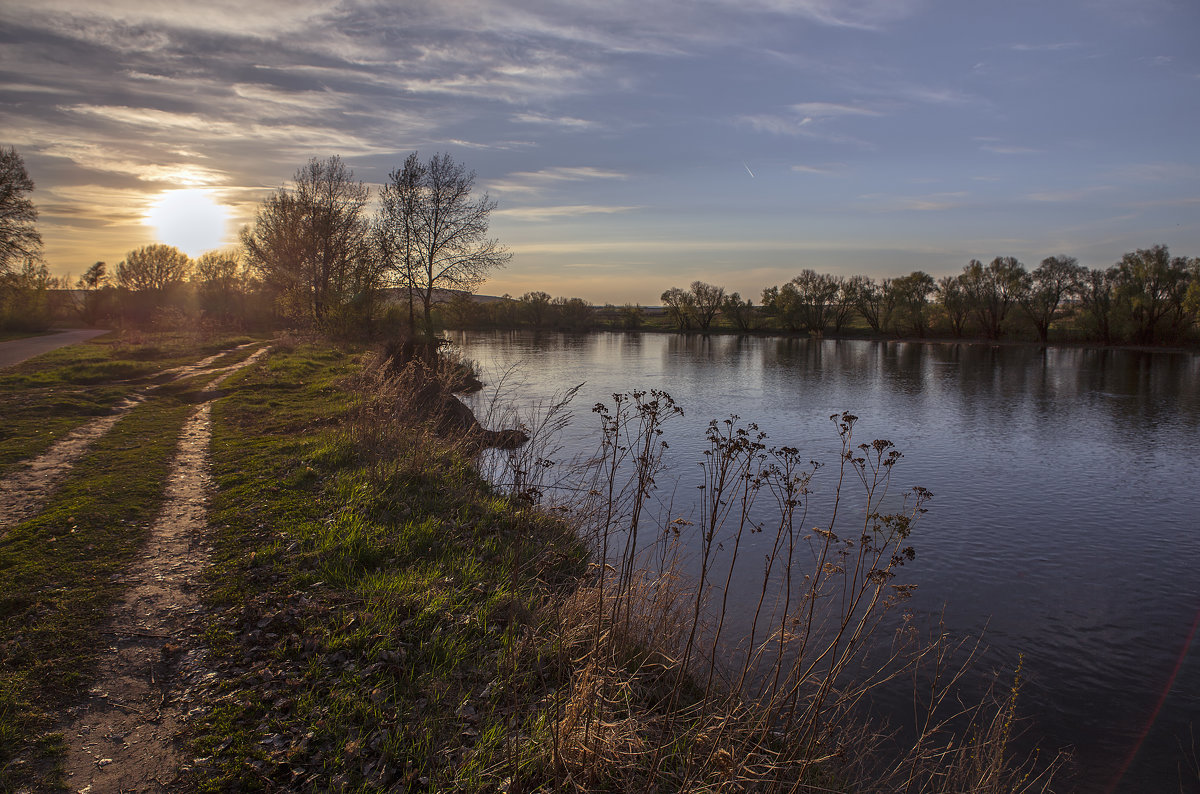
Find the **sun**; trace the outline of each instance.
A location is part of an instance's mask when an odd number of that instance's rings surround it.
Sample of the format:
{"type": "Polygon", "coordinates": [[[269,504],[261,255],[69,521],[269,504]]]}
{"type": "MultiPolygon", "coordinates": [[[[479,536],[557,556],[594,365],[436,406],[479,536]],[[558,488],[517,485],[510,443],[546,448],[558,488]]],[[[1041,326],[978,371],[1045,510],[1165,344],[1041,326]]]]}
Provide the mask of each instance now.
{"type": "Polygon", "coordinates": [[[194,256],[219,247],[224,243],[229,219],[228,209],[215,201],[211,190],[196,188],[163,191],[146,213],[146,222],[156,230],[158,241],[174,246],[190,256],[194,256]]]}

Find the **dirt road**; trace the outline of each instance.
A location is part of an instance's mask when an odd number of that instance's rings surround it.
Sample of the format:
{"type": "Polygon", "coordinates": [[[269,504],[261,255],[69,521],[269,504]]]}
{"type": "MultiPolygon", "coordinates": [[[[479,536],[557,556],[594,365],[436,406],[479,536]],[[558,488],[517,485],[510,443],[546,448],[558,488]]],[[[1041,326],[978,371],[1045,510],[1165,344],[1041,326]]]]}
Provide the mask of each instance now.
{"type": "MultiPolygon", "coordinates": [[[[205,541],[207,497],[211,487],[208,458],[211,429],[211,399],[197,407],[180,436],[177,455],[168,479],[165,503],[140,560],[124,574],[129,588],[114,610],[104,635],[112,642],[99,661],[97,678],[86,700],[73,708],[64,732],[68,750],[64,766],[70,791],[92,794],[168,791],[183,759],[176,738],[186,719],[186,705],[180,697],[187,679],[199,674],[197,635],[202,621],[195,584],[208,559],[205,541]]],[[[214,390],[232,374],[261,360],[269,352],[265,346],[246,360],[220,370],[205,389],[214,390]]]]}
{"type": "Polygon", "coordinates": [[[0,342],[0,368],[11,366],[41,354],[69,345],[79,343],[109,332],[103,329],[73,329],[57,331],[47,335],[0,342]]]}

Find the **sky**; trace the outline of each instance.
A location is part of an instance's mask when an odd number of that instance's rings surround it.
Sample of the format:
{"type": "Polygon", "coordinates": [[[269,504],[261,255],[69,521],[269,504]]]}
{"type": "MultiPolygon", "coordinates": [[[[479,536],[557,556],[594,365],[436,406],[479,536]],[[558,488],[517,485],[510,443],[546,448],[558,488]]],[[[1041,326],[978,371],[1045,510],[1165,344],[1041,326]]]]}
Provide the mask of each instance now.
{"type": "Polygon", "coordinates": [[[959,272],[969,260],[1015,255],[1031,270],[1047,255],[1070,254],[1089,267],[1109,267],[1128,251],[1164,243],[1175,255],[1200,256],[1200,4],[1193,0],[637,0],[254,0],[6,0],[0,6],[0,145],[16,147],[33,179],[46,260],[54,274],[77,276],[96,260],[114,266],[134,247],[162,241],[189,251],[233,243],[263,197],[286,183],[310,158],[340,155],[363,182],[376,186],[411,153],[447,152],[477,172],[476,189],[498,201],[490,230],[514,255],[480,290],[491,295],[537,290],[596,302],[656,304],[663,290],[701,279],[753,298],[806,268],[842,275],[897,276],[919,269],[938,276],[959,272]]]}

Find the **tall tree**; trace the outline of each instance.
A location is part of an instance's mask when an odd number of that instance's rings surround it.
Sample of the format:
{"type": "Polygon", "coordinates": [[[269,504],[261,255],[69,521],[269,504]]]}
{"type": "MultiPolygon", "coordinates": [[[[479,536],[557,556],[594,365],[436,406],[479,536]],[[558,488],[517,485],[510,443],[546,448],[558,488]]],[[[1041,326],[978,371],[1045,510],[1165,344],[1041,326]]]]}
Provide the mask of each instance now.
{"type": "Polygon", "coordinates": [[[755,308],[751,299],[742,300],[739,293],[735,292],[726,297],[722,304],[721,312],[741,331],[749,331],[754,327],[755,317],[755,308]]]}
{"type": "Polygon", "coordinates": [[[936,284],[932,276],[922,271],[915,271],[910,274],[893,280],[893,288],[896,294],[896,303],[901,317],[906,321],[915,336],[924,338],[929,326],[929,298],[936,290],[936,284]]]}
{"type": "Polygon", "coordinates": [[[1188,272],[1186,260],[1181,258],[1172,259],[1166,246],[1156,245],[1149,249],[1139,249],[1133,253],[1126,253],[1117,265],[1118,277],[1117,296],[1123,308],[1128,311],[1133,325],[1134,341],[1141,344],[1153,344],[1163,329],[1164,321],[1178,305],[1181,309],[1187,287],[1188,272]]]}
{"type": "Polygon", "coordinates": [[[13,147],[0,148],[0,275],[10,273],[17,263],[37,258],[41,250],[41,237],[34,225],[38,216],[37,209],[27,195],[34,190],[35,184],[28,175],[23,160],[13,147]]]}
{"type": "Polygon", "coordinates": [[[672,287],[662,293],[660,298],[668,316],[680,331],[686,331],[690,329],[695,317],[694,297],[690,292],[677,287],[672,287]]]}
{"type": "Polygon", "coordinates": [[[697,322],[701,329],[708,329],[713,319],[721,307],[725,294],[724,288],[697,280],[690,285],[690,290],[692,297],[692,304],[697,322]]]}
{"type": "Polygon", "coordinates": [[[963,269],[964,286],[974,312],[985,335],[990,339],[998,339],[1002,332],[1002,326],[1011,309],[1019,300],[1026,285],[1026,272],[1022,264],[1014,257],[996,257],[986,266],[974,259],[963,269]]]}
{"type": "Polygon", "coordinates": [[[971,308],[970,300],[965,287],[963,274],[944,276],[937,282],[938,298],[951,324],[953,334],[957,339],[963,336],[965,324],[971,308]]]}
{"type": "Polygon", "coordinates": [[[97,261],[85,271],[83,275],[76,281],[74,307],[80,319],[90,326],[95,326],[103,319],[107,312],[111,289],[106,263],[102,261],[97,261]]]}
{"type": "Polygon", "coordinates": [[[524,294],[519,300],[519,308],[521,317],[534,328],[542,328],[550,322],[552,312],[551,308],[552,296],[543,291],[532,291],[524,294]]]}
{"type": "Polygon", "coordinates": [[[491,211],[498,205],[485,194],[473,198],[475,174],[448,154],[435,154],[424,166],[410,230],[412,237],[410,272],[414,291],[423,308],[423,326],[426,337],[432,337],[434,332],[431,308],[438,290],[473,291],[486,279],[489,272],[506,264],[512,256],[498,241],[487,236],[491,211]]]}
{"type": "Polygon", "coordinates": [[[131,292],[154,292],[161,293],[187,280],[191,272],[192,262],[188,256],[173,246],[161,244],[153,244],[130,251],[117,267],[117,282],[118,286],[131,292]]]}
{"type": "Polygon", "coordinates": [[[416,151],[407,156],[402,168],[389,172],[389,180],[380,190],[380,206],[375,225],[375,243],[384,267],[394,283],[407,292],[409,333],[414,334],[416,328],[415,307],[418,276],[421,271],[416,248],[418,212],[422,199],[427,168],[420,160],[416,151]]]}
{"type": "Polygon", "coordinates": [[[1044,345],[1048,340],[1048,330],[1065,298],[1077,292],[1086,273],[1086,268],[1080,266],[1075,258],[1064,255],[1046,257],[1029,277],[1028,286],[1023,292],[1020,299],[1021,306],[1029,316],[1037,332],[1039,340],[1044,345]]]}
{"type": "Polygon", "coordinates": [[[1115,296],[1119,279],[1119,270],[1115,266],[1106,270],[1092,269],[1083,274],[1078,292],[1087,320],[1092,326],[1097,337],[1105,344],[1112,344],[1114,337],[1115,296]]]}
{"type": "Polygon", "coordinates": [[[852,277],[846,286],[852,293],[855,307],[863,317],[874,332],[878,334],[888,333],[892,326],[897,300],[897,292],[893,285],[894,279],[886,278],[879,282],[869,277],[859,275],[852,277]]]}
{"type": "Polygon", "coordinates": [[[379,284],[378,264],[368,247],[369,224],[362,214],[370,192],[362,182],[355,182],[351,171],[337,155],[324,160],[314,158],[296,173],[293,187],[283,187],[260,204],[254,224],[243,231],[242,240],[249,264],[260,273],[267,287],[285,300],[294,313],[303,313],[320,324],[327,319],[331,311],[344,308],[352,302],[370,301],[379,284]]]}

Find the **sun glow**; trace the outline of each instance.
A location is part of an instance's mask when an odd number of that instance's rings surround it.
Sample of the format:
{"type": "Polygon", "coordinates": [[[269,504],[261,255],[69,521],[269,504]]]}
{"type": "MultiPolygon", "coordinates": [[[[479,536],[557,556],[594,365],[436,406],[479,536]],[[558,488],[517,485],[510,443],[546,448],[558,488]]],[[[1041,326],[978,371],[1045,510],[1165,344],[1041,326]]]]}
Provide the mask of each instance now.
{"type": "Polygon", "coordinates": [[[224,244],[229,220],[229,210],[214,200],[211,189],[190,188],[163,192],[146,213],[146,223],[155,228],[159,242],[177,247],[190,256],[196,256],[206,251],[218,248],[224,244]]]}

